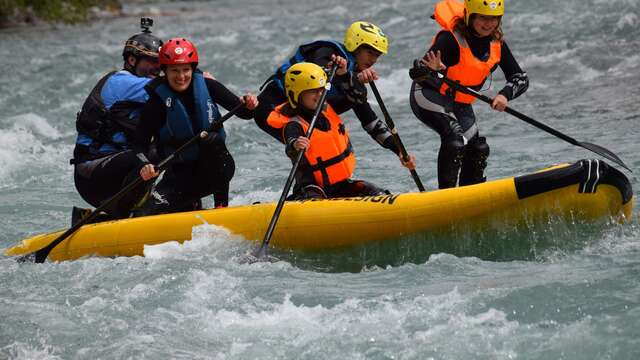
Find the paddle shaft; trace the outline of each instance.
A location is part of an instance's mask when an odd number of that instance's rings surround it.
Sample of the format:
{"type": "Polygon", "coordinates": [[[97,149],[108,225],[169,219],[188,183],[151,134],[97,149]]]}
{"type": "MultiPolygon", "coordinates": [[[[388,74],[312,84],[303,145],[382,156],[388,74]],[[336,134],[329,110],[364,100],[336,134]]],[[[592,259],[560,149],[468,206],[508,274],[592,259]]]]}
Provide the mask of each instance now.
{"type": "MultiPolygon", "coordinates": [[[[394,123],[391,117],[388,112],[386,107],[374,82],[375,81],[370,81],[369,84],[380,107],[385,119],[387,126],[391,132],[393,140],[396,146],[400,150],[402,158],[405,162],[409,162],[410,158],[400,138],[394,123]]],[[[422,183],[415,169],[409,169],[410,173],[420,192],[424,192],[425,188],[422,183]]]]}
{"type": "MultiPolygon", "coordinates": [[[[305,149],[299,151],[294,162],[277,205],[270,222],[260,247],[254,255],[257,258],[262,258],[266,253],[271,238],[275,228],[289,191],[294,179],[297,170],[305,151],[305,149]]],[[[314,130],[317,119],[323,107],[338,66],[337,64],[334,64],[331,69],[329,78],[326,86],[322,94],[317,108],[316,108],[309,126],[305,135],[306,138],[310,139],[314,130]]]]}
{"type": "MultiPolygon", "coordinates": [[[[145,181],[142,178],[138,177],[109,199],[104,203],[94,210],[87,217],[83,218],[45,247],[35,252],[35,263],[43,263],[49,255],[50,251],[84,225],[97,217],[101,211],[109,208],[126,194],[145,181]]],[[[222,126],[223,122],[229,119],[244,106],[244,102],[235,107],[226,114],[218,121],[211,125],[210,129],[197,134],[181,146],[173,153],[159,163],[156,167],[158,171],[164,170],[171,161],[185,149],[193,145],[199,138],[203,138],[207,136],[207,132],[218,130],[222,126]]],[[[17,260],[23,262],[30,258],[32,254],[28,254],[17,260]]]]}
{"type": "MultiPolygon", "coordinates": [[[[579,146],[584,148],[613,161],[631,172],[631,170],[619,157],[609,150],[598,145],[579,141],[565,134],[527,116],[507,106],[504,111],[532,125],[553,135],[574,145],[579,146]]],[[[449,87],[473,96],[482,101],[490,105],[493,103],[493,100],[487,96],[482,94],[475,90],[464,86],[450,79],[438,72],[436,73],[437,78],[445,82],[449,87]]]]}

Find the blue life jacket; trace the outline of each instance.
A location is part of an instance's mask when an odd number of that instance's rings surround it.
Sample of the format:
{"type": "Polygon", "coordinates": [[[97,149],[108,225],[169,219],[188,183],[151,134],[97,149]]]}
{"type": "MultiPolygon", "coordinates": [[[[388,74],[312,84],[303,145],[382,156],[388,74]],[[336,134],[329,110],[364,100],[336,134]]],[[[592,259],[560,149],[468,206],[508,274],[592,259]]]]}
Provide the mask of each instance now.
{"type": "MultiPolygon", "coordinates": [[[[305,55],[303,53],[303,49],[307,50],[314,49],[321,47],[332,47],[337,50],[338,54],[347,60],[347,70],[351,72],[355,70],[356,66],[355,58],[351,53],[347,51],[343,44],[339,42],[331,40],[319,40],[301,45],[290,59],[277,68],[275,73],[274,80],[284,94],[284,76],[287,70],[294,64],[306,61],[305,55]]],[[[337,96],[339,90],[337,86],[332,86],[327,96],[330,98],[337,96]]]]}
{"type": "Polygon", "coordinates": [[[125,70],[112,72],[103,77],[94,88],[83,104],[82,110],[77,114],[76,127],[78,134],[74,151],[74,159],[70,160],[72,164],[91,160],[130,148],[128,137],[134,132],[139,119],[141,109],[149,97],[144,88],[151,79],[144,77],[139,77],[125,70]]]}
{"type": "MultiPolygon", "coordinates": [[[[169,86],[166,81],[162,81],[154,90],[159,96],[166,107],[167,118],[165,123],[159,131],[158,143],[165,155],[169,155],[174,152],[177,148],[204,130],[209,130],[212,124],[218,120],[221,116],[218,108],[216,104],[212,99],[207,88],[203,74],[200,70],[195,70],[192,77],[193,94],[195,105],[195,119],[191,119],[186,108],[177,95],[169,86]]],[[[195,145],[183,151],[179,157],[183,161],[188,162],[196,160],[198,155],[198,147],[196,143],[195,145]]],[[[226,137],[225,129],[221,127],[216,131],[216,140],[220,141],[224,141],[226,137]]]]}

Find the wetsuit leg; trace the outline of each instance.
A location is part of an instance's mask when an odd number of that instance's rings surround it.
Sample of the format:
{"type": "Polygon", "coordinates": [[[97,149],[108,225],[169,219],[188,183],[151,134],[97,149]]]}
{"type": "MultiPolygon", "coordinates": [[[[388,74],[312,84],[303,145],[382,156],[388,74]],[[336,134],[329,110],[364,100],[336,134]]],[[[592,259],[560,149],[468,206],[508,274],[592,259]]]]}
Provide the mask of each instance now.
{"type": "MultiPolygon", "coordinates": [[[[75,165],[74,180],[77,189],[82,198],[94,207],[98,207],[111,198],[129,183],[137,177],[140,170],[145,163],[135,155],[133,151],[127,150],[98,159],[75,165]]],[[[105,211],[114,218],[127,218],[131,209],[141,198],[145,194],[146,184],[141,184],[140,186],[126,194],[111,208],[105,211]]]]}
{"type": "Polygon", "coordinates": [[[196,163],[196,169],[193,186],[186,192],[186,196],[197,199],[213,194],[215,207],[224,207],[228,206],[229,198],[229,184],[235,173],[235,163],[225,144],[221,142],[216,142],[208,144],[201,144],[200,146],[198,159],[196,163]]]}
{"type": "Polygon", "coordinates": [[[390,194],[389,191],[381,188],[376,185],[366,181],[360,180],[353,180],[349,179],[335,184],[326,189],[329,196],[329,198],[348,197],[369,196],[374,196],[386,194],[390,194]]]}
{"type": "Polygon", "coordinates": [[[438,181],[440,189],[455,187],[457,182],[463,154],[464,146],[463,130],[456,117],[452,116],[454,103],[433,89],[426,87],[422,87],[414,82],[410,96],[410,102],[412,110],[417,118],[440,135],[441,143],[438,155],[438,181]]]}
{"type": "Polygon", "coordinates": [[[484,171],[487,165],[487,159],[490,153],[490,149],[487,143],[485,137],[476,136],[470,140],[466,146],[462,163],[462,167],[460,175],[460,186],[469,185],[485,182],[484,171]]]}
{"type": "Polygon", "coordinates": [[[274,81],[272,81],[267,84],[265,88],[258,96],[259,104],[255,111],[254,120],[260,129],[264,131],[280,142],[284,144],[282,129],[277,129],[272,127],[267,123],[267,119],[270,114],[278,105],[287,102],[287,98],[274,81]]]}

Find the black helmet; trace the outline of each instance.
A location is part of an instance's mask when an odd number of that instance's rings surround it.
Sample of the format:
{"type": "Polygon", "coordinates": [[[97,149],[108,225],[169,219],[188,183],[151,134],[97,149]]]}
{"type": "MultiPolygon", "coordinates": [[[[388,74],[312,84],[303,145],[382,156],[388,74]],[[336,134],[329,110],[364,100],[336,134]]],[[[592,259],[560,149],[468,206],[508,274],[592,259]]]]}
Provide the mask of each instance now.
{"type": "Polygon", "coordinates": [[[153,20],[149,18],[141,18],[141,22],[142,32],[134,35],[126,41],[123,51],[123,58],[126,63],[129,54],[137,58],[144,56],[153,57],[158,57],[158,52],[163,43],[160,39],[151,34],[150,28],[153,24],[153,20]]]}
{"type": "Polygon", "coordinates": [[[134,57],[138,58],[142,56],[154,57],[158,58],[158,52],[163,43],[160,39],[149,33],[140,33],[134,35],[127,40],[124,47],[123,52],[123,57],[126,62],[129,55],[133,55],[134,57]]]}

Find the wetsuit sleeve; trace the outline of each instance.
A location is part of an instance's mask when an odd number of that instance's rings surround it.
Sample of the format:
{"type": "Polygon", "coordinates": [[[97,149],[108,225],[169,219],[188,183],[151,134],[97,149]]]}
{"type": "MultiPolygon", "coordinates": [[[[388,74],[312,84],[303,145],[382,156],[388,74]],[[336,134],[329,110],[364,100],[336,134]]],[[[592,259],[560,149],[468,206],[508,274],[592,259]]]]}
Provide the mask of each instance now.
{"type": "Polygon", "coordinates": [[[396,146],[394,142],[390,131],[384,122],[379,119],[376,114],[368,103],[364,103],[353,107],[354,112],[360,121],[363,128],[369,135],[383,147],[392,151],[397,154],[399,154],[399,150],[396,146]]]}
{"type": "MultiPolygon", "coordinates": [[[[337,75],[334,77],[333,86],[336,86],[345,96],[351,104],[361,104],[367,102],[367,91],[365,86],[357,78],[357,72],[349,71],[341,76],[337,75]]],[[[326,69],[327,65],[330,61],[332,55],[340,55],[335,49],[329,46],[323,46],[308,52],[305,56],[306,60],[314,63],[326,69]]]]}
{"type": "Polygon", "coordinates": [[[136,153],[147,153],[152,139],[163,125],[166,118],[166,111],[165,106],[160,98],[156,95],[152,95],[147,103],[142,107],[140,118],[135,131],[133,141],[133,148],[136,153]]]}
{"type": "MultiPolygon", "coordinates": [[[[207,78],[205,81],[210,95],[214,101],[225,109],[230,110],[234,108],[241,103],[240,98],[223,85],[223,84],[216,80],[207,78]]],[[[254,111],[250,110],[243,106],[235,115],[243,119],[253,119],[254,115],[254,111]]]]}
{"type": "Polygon", "coordinates": [[[459,63],[460,59],[460,52],[458,44],[454,37],[452,33],[448,31],[442,31],[436,35],[435,41],[423,57],[426,61],[426,54],[430,51],[436,53],[440,50],[442,63],[446,66],[449,67],[453,66],[459,63]]]}
{"type": "Polygon", "coordinates": [[[506,97],[509,101],[514,99],[523,94],[528,89],[529,81],[527,74],[522,70],[505,42],[503,42],[501,52],[500,67],[504,74],[507,81],[507,83],[503,89],[498,92],[506,97]]]}
{"type": "Polygon", "coordinates": [[[284,132],[284,136],[286,145],[285,152],[290,158],[294,158],[298,151],[293,148],[293,143],[297,138],[301,136],[305,136],[304,130],[300,124],[294,121],[290,121],[285,125],[284,132]]]}

